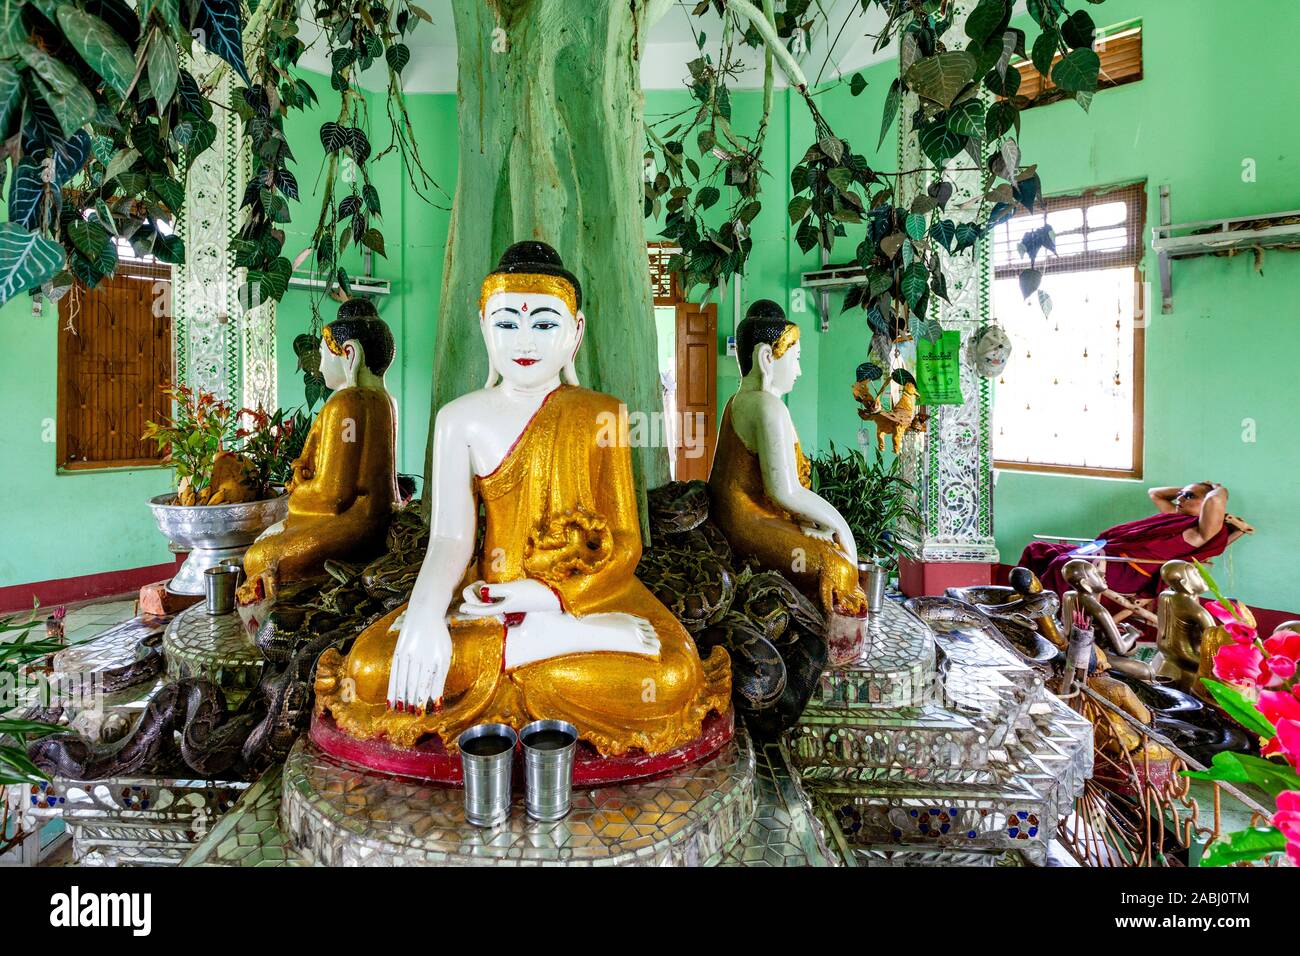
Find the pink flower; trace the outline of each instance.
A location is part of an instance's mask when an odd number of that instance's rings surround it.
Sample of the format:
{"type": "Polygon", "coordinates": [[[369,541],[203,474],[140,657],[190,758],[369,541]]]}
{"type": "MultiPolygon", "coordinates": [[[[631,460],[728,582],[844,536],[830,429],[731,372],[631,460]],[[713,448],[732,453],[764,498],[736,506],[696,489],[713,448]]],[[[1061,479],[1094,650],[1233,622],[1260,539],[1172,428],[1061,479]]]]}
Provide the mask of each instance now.
{"type": "Polygon", "coordinates": [[[1216,600],[1210,600],[1203,603],[1207,610],[1221,623],[1233,622],[1237,620],[1236,616],[1220,602],[1216,600]]]}
{"type": "Polygon", "coordinates": [[[1257,633],[1256,629],[1237,621],[1231,621],[1224,624],[1224,628],[1235,641],[1239,643],[1251,643],[1257,638],[1257,633]]]}
{"type": "Polygon", "coordinates": [[[1287,854],[1293,864],[1300,865],[1300,791],[1285,791],[1277,796],[1277,811],[1271,821],[1285,837],[1287,842],[1287,854]]]}
{"type": "Polygon", "coordinates": [[[1262,751],[1267,750],[1270,755],[1280,753],[1291,765],[1293,769],[1300,770],[1300,721],[1285,719],[1275,723],[1277,733],[1273,740],[1262,751]]]}
{"type": "Polygon", "coordinates": [[[1259,649],[1251,643],[1224,645],[1217,652],[1214,660],[1213,669],[1215,676],[1221,680],[1231,684],[1253,687],[1258,684],[1263,671],[1264,658],[1259,649]]]}

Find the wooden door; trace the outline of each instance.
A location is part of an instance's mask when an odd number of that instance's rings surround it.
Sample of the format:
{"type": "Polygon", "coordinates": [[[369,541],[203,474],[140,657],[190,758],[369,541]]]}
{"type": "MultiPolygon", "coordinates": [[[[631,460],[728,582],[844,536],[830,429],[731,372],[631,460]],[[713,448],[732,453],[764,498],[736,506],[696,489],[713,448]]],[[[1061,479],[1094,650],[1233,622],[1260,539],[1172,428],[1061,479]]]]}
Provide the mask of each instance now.
{"type": "Polygon", "coordinates": [[[702,306],[691,303],[676,303],[676,392],[679,423],[675,478],[683,481],[696,479],[707,480],[716,443],[717,424],[716,420],[717,304],[702,306]]]}

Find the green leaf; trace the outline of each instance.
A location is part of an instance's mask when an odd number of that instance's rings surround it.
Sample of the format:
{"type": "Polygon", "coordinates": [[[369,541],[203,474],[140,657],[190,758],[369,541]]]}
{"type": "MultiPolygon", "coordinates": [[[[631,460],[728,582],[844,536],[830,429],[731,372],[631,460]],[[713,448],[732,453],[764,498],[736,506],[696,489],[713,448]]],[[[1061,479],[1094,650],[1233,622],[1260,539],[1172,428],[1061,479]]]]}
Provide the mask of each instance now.
{"type": "Polygon", "coordinates": [[[1249,701],[1235,687],[1207,677],[1201,680],[1223,710],[1245,728],[1263,738],[1273,738],[1276,734],[1276,729],[1263,715],[1254,704],[1249,701]]]}
{"type": "Polygon", "coordinates": [[[838,167],[830,170],[827,174],[828,179],[842,194],[850,194],[853,181],[853,174],[852,170],[846,167],[838,167]]]}
{"type": "Polygon", "coordinates": [[[65,256],[63,247],[47,237],[31,233],[15,222],[0,223],[0,305],[8,301],[19,293],[38,287],[60,272],[64,268],[65,256]]]}
{"type": "Polygon", "coordinates": [[[1059,61],[1052,70],[1051,79],[1059,89],[1065,92],[1095,92],[1097,88],[1100,63],[1098,55],[1090,48],[1073,49],[1059,61]]]}
{"type": "Polygon", "coordinates": [[[20,75],[11,59],[0,60],[0,138],[5,137],[9,130],[11,120],[21,104],[21,80],[20,75]]]}
{"type": "Polygon", "coordinates": [[[955,231],[955,245],[953,252],[959,252],[968,247],[974,246],[980,236],[979,227],[972,223],[964,222],[958,225],[955,231]]]}
{"type": "Polygon", "coordinates": [[[332,120],[321,125],[319,134],[321,143],[327,153],[333,153],[338,151],[348,144],[349,140],[348,130],[332,120]]]}
{"type": "Polygon", "coordinates": [[[877,149],[882,145],[897,114],[901,99],[901,88],[900,79],[896,77],[891,84],[886,99],[883,111],[881,128],[877,149]]]}
{"type": "Polygon", "coordinates": [[[22,49],[23,58],[33,70],[35,85],[54,114],[65,136],[70,137],[80,128],[88,123],[95,114],[95,100],[70,68],[42,51],[26,44],[22,49]]]}
{"type": "Polygon", "coordinates": [[[1020,117],[1019,112],[1010,101],[1002,100],[990,105],[985,118],[985,136],[989,143],[994,143],[1014,127],[1019,130],[1020,117]]]}
{"type": "Polygon", "coordinates": [[[950,130],[964,136],[980,136],[984,131],[985,108],[983,103],[976,99],[970,99],[953,108],[949,113],[947,119],[947,125],[950,130]]]}
{"type": "Polygon", "coordinates": [[[908,213],[905,219],[905,230],[910,237],[915,241],[919,242],[923,239],[926,233],[926,218],[924,215],[915,213],[908,213]]]}
{"type": "Polygon", "coordinates": [[[405,43],[396,43],[389,46],[385,54],[385,59],[392,72],[400,74],[410,59],[410,49],[405,43]]]}
{"type": "Polygon", "coordinates": [[[2,2],[0,6],[0,58],[17,57],[20,52],[20,47],[27,44],[27,31],[23,23],[22,15],[24,11],[24,4],[13,2],[2,2]]]}
{"type": "Polygon", "coordinates": [[[180,236],[174,234],[166,236],[159,235],[153,244],[153,255],[162,261],[171,264],[184,263],[184,243],[180,236]]]}
{"type": "Polygon", "coordinates": [[[172,213],[179,214],[185,202],[185,187],[179,182],[161,173],[150,173],[149,178],[149,187],[163,202],[172,213]]]}
{"type": "Polygon", "coordinates": [[[68,234],[77,250],[93,263],[98,259],[110,243],[110,237],[107,231],[97,223],[79,219],[68,225],[68,234]]]}
{"type": "Polygon", "coordinates": [[[246,85],[252,85],[245,65],[242,46],[243,20],[241,9],[241,0],[197,0],[193,23],[201,42],[207,50],[229,63],[246,85]]]}
{"type": "Polygon", "coordinates": [[[15,169],[9,193],[8,204],[8,216],[10,221],[15,222],[30,230],[37,230],[41,225],[42,204],[46,193],[46,184],[43,178],[41,168],[29,158],[25,158],[20,161],[15,169]]]}
{"type": "Polygon", "coordinates": [[[147,165],[156,169],[162,167],[167,156],[159,136],[158,127],[151,123],[144,122],[132,127],[130,134],[131,142],[139,151],[141,156],[147,165]]]}
{"type": "Polygon", "coordinates": [[[156,10],[168,27],[170,27],[174,35],[179,36],[184,33],[179,16],[179,0],[140,0],[140,20],[143,25],[150,12],[156,10]]]}
{"type": "Polygon", "coordinates": [[[862,77],[861,73],[854,73],[850,80],[850,91],[852,96],[858,96],[865,90],[868,85],[866,79],[862,77]]]}
{"type": "Polygon", "coordinates": [[[966,35],[973,40],[982,44],[995,34],[1009,17],[1009,12],[1006,0],[981,0],[967,18],[965,29],[966,35]]]}
{"type": "Polygon", "coordinates": [[[707,186],[700,189],[696,195],[696,203],[700,209],[705,210],[709,209],[719,201],[720,195],[720,191],[717,187],[707,186]]]}
{"type": "Polygon", "coordinates": [[[148,56],[148,76],[151,90],[160,110],[165,109],[171,101],[178,84],[179,72],[176,48],[166,36],[158,35],[149,43],[148,56]]]}
{"type": "Polygon", "coordinates": [[[1060,39],[1059,31],[1054,27],[1044,30],[1034,42],[1031,53],[1031,60],[1036,70],[1043,76],[1049,76],[1052,62],[1056,55],[1060,39]]]}
{"type": "Polygon", "coordinates": [[[946,162],[961,151],[965,143],[965,138],[949,129],[943,121],[937,120],[919,129],[918,139],[922,150],[936,167],[942,167],[946,162]]]}
{"type": "Polygon", "coordinates": [[[1229,752],[1221,752],[1214,755],[1210,769],[1203,771],[1183,771],[1184,775],[1196,779],[1237,783],[1252,783],[1276,798],[1280,793],[1291,790],[1300,790],[1300,778],[1288,765],[1252,755],[1229,752]]]}
{"type": "Polygon", "coordinates": [[[1253,827],[1229,833],[1226,837],[1208,844],[1200,861],[1201,866],[1225,866],[1255,860],[1274,852],[1285,852],[1287,843],[1285,836],[1276,828],[1253,827]]]}
{"type": "Polygon", "coordinates": [[[1073,49],[1086,48],[1092,47],[1095,39],[1095,25],[1090,15],[1085,10],[1078,10],[1070,15],[1060,27],[1061,35],[1066,44],[1073,49]]]}
{"type": "Polygon", "coordinates": [[[928,271],[923,263],[915,261],[904,271],[900,286],[903,296],[910,306],[915,307],[916,303],[924,296],[928,288],[928,271]]]}
{"type": "Polygon", "coordinates": [[[941,244],[946,250],[951,251],[956,232],[956,225],[951,219],[942,219],[936,221],[930,228],[930,236],[941,244]]]}
{"type": "Polygon", "coordinates": [[[56,20],[67,38],[90,67],[121,95],[125,96],[134,77],[136,65],[134,56],[129,46],[107,23],[72,4],[60,4],[56,20]]]}
{"type": "Polygon", "coordinates": [[[205,120],[200,121],[196,120],[192,122],[192,131],[189,142],[185,146],[185,165],[187,173],[200,156],[215,143],[216,133],[215,123],[205,120]]]}
{"type": "Polygon", "coordinates": [[[937,104],[946,109],[950,106],[955,98],[975,77],[978,63],[974,55],[967,51],[950,51],[923,58],[914,63],[906,73],[907,85],[920,96],[937,104]]]}
{"type": "Polygon", "coordinates": [[[1038,292],[1038,301],[1045,318],[1049,318],[1053,308],[1053,304],[1051,296],[1044,290],[1040,289],[1038,292]]]}

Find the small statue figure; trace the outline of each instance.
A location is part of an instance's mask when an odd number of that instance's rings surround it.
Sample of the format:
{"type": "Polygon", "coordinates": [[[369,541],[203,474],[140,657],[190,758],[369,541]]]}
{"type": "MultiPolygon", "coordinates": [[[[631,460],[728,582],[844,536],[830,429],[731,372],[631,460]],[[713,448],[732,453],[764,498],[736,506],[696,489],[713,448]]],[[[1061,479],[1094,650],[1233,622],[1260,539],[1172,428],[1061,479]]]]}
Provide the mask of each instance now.
{"type": "MultiPolygon", "coordinates": [[[[858,413],[861,420],[873,422],[877,429],[877,451],[884,451],[886,434],[892,436],[892,444],[895,454],[901,453],[904,435],[910,430],[924,432],[927,415],[917,420],[918,413],[916,407],[917,390],[914,384],[907,382],[902,387],[902,394],[889,410],[884,410],[877,394],[871,397],[869,389],[859,389],[865,382],[858,382],[854,388],[854,395],[862,406],[858,413]]],[[[881,391],[889,385],[888,378],[881,391]]]]}
{"type": "Polygon", "coordinates": [[[289,497],[287,518],[265,531],[244,555],[245,582],[239,593],[242,614],[248,606],[273,603],[278,586],[322,573],[326,560],[366,560],[381,552],[398,495],[395,458],[397,419],[396,405],[385,387],[384,375],[395,355],[394,340],[388,327],[367,299],[351,299],[341,305],[336,320],[323,327],[320,368],[327,386],[335,390],[315,418],[299,457],[293,463],[293,475],[286,487],[289,497]]]}
{"type": "MultiPolygon", "coordinates": [[[[1107,588],[1106,580],[1096,565],[1086,560],[1075,558],[1066,563],[1062,572],[1065,579],[1072,587],[1062,597],[1062,621],[1072,620],[1075,610],[1081,610],[1094,622],[1101,636],[1115,653],[1123,657],[1131,654],[1141,636],[1137,630],[1126,624],[1122,627],[1116,623],[1110,611],[1102,605],[1101,596],[1107,588]]],[[[1143,664],[1143,672],[1134,676],[1149,677],[1150,673],[1143,664]]],[[[1142,664],[1136,661],[1127,663],[1142,664]]]]}
{"type": "Polygon", "coordinates": [[[1209,698],[1200,681],[1202,671],[1212,675],[1213,654],[1228,638],[1227,633],[1197,599],[1206,589],[1204,578],[1196,566],[1186,561],[1174,560],[1165,563],[1161,569],[1161,580],[1167,587],[1159,595],[1157,610],[1157,654],[1151,663],[1158,675],[1170,678],[1179,689],[1209,698]],[[1209,667],[1201,668],[1207,649],[1209,653],[1209,667]]]}
{"type": "Polygon", "coordinates": [[[331,649],[321,657],[316,678],[316,721],[330,719],[344,735],[372,742],[369,751],[410,748],[432,736],[453,752],[460,732],[478,722],[504,722],[518,728],[537,718],[568,720],[600,755],[667,752],[698,739],[705,717],[730,707],[730,670],[727,652],[719,646],[703,662],[688,632],[634,575],[642,547],[624,410],[616,398],[578,387],[573,364],[585,327],[580,284],[545,242],[521,242],[510,247],[482,285],[480,324],[490,363],[486,386],[450,402],[438,412],[433,429],[431,541],[409,601],[361,632],[346,657],[331,649]]]}
{"type": "Polygon", "coordinates": [[[780,306],[769,299],[753,302],[737,329],[737,353],[742,379],[739,389],[726,406],[719,429],[718,446],[709,479],[713,517],[737,553],[785,576],[826,613],[855,617],[864,613],[868,602],[858,583],[856,544],[846,521],[831,504],[811,490],[810,466],[802,452],[790,414],[782,398],[791,391],[800,373],[799,327],[788,320],[780,306]]]}

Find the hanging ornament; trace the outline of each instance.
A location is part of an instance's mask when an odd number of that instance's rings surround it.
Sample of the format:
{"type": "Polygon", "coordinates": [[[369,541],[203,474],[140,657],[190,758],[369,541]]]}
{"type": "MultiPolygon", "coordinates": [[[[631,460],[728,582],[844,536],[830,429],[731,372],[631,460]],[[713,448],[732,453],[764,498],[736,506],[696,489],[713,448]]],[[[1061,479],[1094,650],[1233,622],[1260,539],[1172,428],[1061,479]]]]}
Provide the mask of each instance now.
{"type": "Polygon", "coordinates": [[[1008,363],[1012,350],[1012,343],[1006,331],[1000,325],[987,325],[969,342],[970,357],[978,372],[982,377],[991,378],[1001,373],[1008,363]]]}

